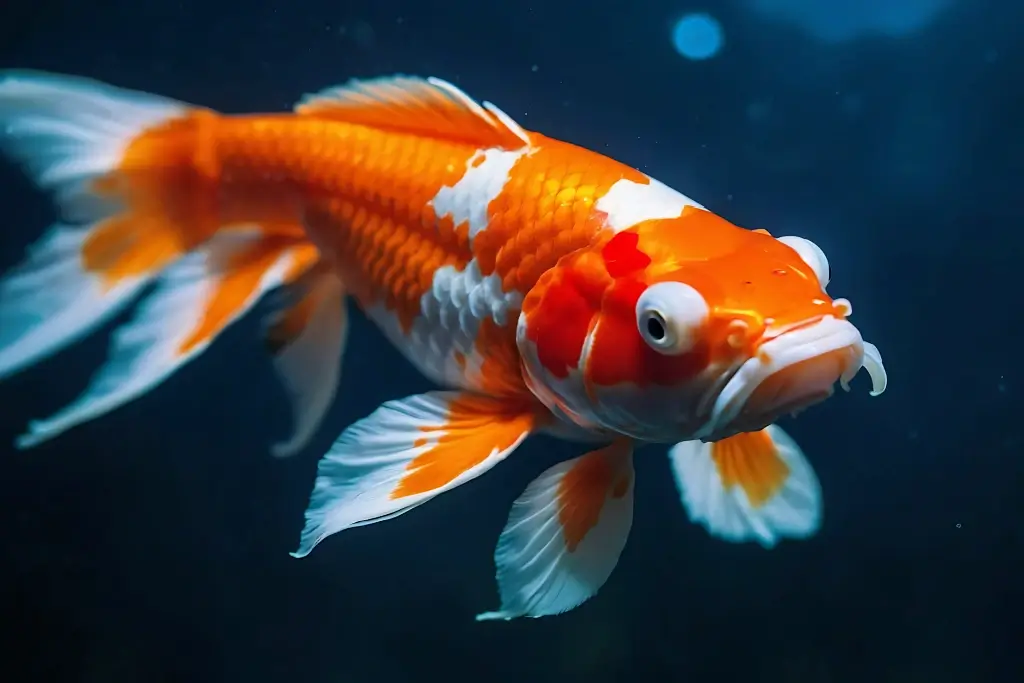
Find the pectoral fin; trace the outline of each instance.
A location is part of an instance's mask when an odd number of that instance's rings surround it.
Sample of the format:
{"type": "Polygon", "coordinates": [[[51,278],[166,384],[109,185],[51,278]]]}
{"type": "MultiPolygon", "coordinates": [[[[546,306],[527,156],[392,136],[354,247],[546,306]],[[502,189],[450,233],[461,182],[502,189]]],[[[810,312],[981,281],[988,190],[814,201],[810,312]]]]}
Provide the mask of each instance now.
{"type": "Polygon", "coordinates": [[[509,455],[535,428],[539,419],[532,405],[490,398],[466,392],[436,391],[385,403],[369,416],[350,426],[320,461],[315,485],[306,514],[306,523],[296,557],[305,556],[326,537],[350,527],[363,525],[396,517],[442,493],[481,475],[509,455]]]}
{"type": "Polygon", "coordinates": [[[715,443],[688,441],[675,445],[669,453],[672,468],[683,503],[691,520],[705,527],[714,536],[733,542],[756,541],[766,547],[772,547],[782,538],[805,538],[813,535],[820,528],[822,513],[822,495],[817,477],[798,445],[778,426],[772,425],[762,431],[739,434],[715,443]]]}

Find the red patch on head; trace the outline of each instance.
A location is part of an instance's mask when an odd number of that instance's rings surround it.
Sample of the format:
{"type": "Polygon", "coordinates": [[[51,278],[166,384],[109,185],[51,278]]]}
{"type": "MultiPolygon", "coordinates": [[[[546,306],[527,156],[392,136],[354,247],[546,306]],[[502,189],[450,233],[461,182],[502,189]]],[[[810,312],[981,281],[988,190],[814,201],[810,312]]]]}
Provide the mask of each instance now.
{"type": "Polygon", "coordinates": [[[676,356],[661,354],[647,345],[638,331],[635,315],[635,305],[647,285],[633,279],[618,282],[604,300],[605,309],[592,342],[586,370],[589,381],[598,386],[611,386],[628,383],[641,387],[652,386],[670,386],[685,381],[700,372],[708,362],[707,348],[699,347],[690,353],[676,356]]]}
{"type": "Polygon", "coordinates": [[[528,327],[528,337],[536,346],[539,362],[554,376],[561,379],[567,378],[570,370],[577,367],[596,312],[592,304],[569,273],[564,279],[556,280],[546,287],[542,300],[530,317],[528,327]]]}
{"type": "Polygon", "coordinates": [[[602,254],[608,274],[615,278],[622,277],[644,269],[651,263],[651,258],[638,248],[639,235],[634,232],[622,232],[615,235],[602,249],[602,254]]]}

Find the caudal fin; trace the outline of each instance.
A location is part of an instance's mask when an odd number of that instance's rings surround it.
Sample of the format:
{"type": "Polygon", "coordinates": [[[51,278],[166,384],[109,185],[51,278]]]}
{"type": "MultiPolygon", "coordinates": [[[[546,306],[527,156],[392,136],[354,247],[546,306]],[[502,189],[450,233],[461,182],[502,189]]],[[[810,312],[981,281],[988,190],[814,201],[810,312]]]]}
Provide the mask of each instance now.
{"type": "Polygon", "coordinates": [[[193,252],[178,260],[158,276],[155,289],[140,305],[133,318],[114,332],[106,362],[93,377],[87,389],[71,404],[48,418],[31,422],[27,433],[17,439],[19,448],[32,447],[71,428],[109,412],[153,389],[180,368],[203,352],[227,327],[251,309],[268,290],[292,282],[317,259],[313,245],[272,237],[255,227],[250,231],[233,231],[220,233],[193,252]]]}
{"type": "Polygon", "coordinates": [[[307,275],[319,257],[297,221],[225,226],[215,208],[217,178],[204,166],[201,142],[216,123],[216,113],[157,96],[123,89],[87,79],[34,72],[0,71],[0,152],[22,167],[39,188],[51,193],[59,219],[17,268],[0,275],[0,380],[42,360],[80,339],[124,308],[148,283],[156,286],[129,322],[114,333],[107,361],[75,402],[46,419],[34,421],[17,443],[28,448],[119,407],[149,391],[206,348],[226,327],[250,310],[265,292],[279,286],[310,285],[298,303],[277,317],[288,322],[274,361],[296,407],[295,435],[276,450],[281,455],[297,451],[310,436],[333,397],[344,337],[343,292],[323,271],[307,275]]]}
{"type": "Polygon", "coordinates": [[[193,108],[172,100],[117,88],[86,79],[20,71],[0,71],[0,151],[23,168],[35,185],[52,194],[59,217],[21,265],[0,277],[0,379],[23,369],[73,343],[122,309],[161,269],[183,253],[181,231],[157,206],[156,198],[141,192],[149,171],[130,159],[132,146],[142,135],[187,115],[193,108]]]}

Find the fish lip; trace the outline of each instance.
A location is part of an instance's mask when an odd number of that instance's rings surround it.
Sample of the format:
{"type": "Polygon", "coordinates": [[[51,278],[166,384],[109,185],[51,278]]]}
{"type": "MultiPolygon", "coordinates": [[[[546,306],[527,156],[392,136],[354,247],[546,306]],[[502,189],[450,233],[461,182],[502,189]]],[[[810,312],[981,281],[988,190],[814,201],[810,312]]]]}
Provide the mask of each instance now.
{"type": "MultiPolygon", "coordinates": [[[[847,320],[829,315],[814,321],[794,326],[771,336],[760,344],[756,353],[741,364],[716,397],[708,421],[699,438],[706,439],[727,432],[730,426],[741,414],[751,396],[767,379],[796,364],[847,349],[851,350],[840,375],[829,385],[828,394],[836,380],[846,385],[863,365],[864,343],[857,328],[847,320]]],[[[807,398],[816,395],[812,390],[807,398]]]]}

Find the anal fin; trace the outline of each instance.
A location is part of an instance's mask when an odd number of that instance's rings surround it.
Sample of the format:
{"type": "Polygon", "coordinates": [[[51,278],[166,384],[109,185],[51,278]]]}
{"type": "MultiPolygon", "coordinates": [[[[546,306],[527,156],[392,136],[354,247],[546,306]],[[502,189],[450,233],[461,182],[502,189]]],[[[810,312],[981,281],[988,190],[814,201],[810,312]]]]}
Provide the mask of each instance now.
{"type": "Polygon", "coordinates": [[[691,441],[679,443],[670,449],[669,458],[682,501],[691,520],[705,527],[712,536],[735,542],[755,541],[768,548],[773,547],[781,538],[804,538],[814,535],[820,527],[822,515],[822,497],[819,482],[811,466],[795,441],[775,424],[763,430],[739,434],[714,443],[691,441]]]}
{"type": "Polygon", "coordinates": [[[285,386],[293,408],[293,428],[290,438],[273,446],[273,454],[278,457],[291,456],[303,448],[315,432],[336,395],[348,333],[348,314],[343,285],[333,272],[321,266],[315,268],[304,277],[298,297],[290,306],[275,315],[266,333],[266,341],[273,355],[275,369],[285,386]]]}

